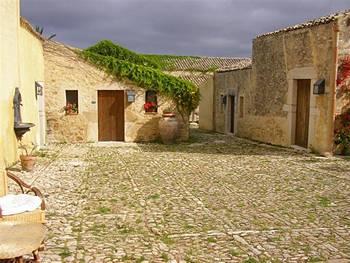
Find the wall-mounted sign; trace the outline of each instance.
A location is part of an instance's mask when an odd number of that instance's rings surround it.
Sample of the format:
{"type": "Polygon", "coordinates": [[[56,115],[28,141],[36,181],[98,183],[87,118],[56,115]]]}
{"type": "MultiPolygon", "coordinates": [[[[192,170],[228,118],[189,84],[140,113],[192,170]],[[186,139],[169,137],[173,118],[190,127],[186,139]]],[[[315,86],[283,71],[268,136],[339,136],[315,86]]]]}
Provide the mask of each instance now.
{"type": "Polygon", "coordinates": [[[136,96],[135,92],[131,90],[128,90],[126,91],[127,95],[127,101],[130,102],[135,102],[135,96],[136,96]]]}

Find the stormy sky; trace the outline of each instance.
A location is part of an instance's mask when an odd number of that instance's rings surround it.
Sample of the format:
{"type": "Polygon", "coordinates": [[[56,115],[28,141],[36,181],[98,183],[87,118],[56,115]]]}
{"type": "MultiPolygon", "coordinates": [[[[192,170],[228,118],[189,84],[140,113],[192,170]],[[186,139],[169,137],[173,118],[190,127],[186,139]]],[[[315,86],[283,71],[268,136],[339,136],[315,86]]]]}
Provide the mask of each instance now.
{"type": "Polygon", "coordinates": [[[332,13],[333,12],[350,8],[350,0],[21,0],[21,14],[27,18],[33,25],[43,26],[46,35],[53,33],[58,34],[55,39],[77,47],[84,48],[102,39],[109,39],[138,52],[162,54],[245,57],[251,55],[251,41],[257,35],[332,13]]]}

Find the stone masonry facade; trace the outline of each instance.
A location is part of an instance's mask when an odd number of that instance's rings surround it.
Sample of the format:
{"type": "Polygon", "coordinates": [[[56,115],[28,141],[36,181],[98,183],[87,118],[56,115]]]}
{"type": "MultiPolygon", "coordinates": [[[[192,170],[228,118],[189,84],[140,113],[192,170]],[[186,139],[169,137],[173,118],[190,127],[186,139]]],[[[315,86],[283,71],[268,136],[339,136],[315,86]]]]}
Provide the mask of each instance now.
{"type": "MultiPolygon", "coordinates": [[[[129,82],[115,79],[80,58],[77,52],[78,50],[53,41],[46,41],[44,45],[46,100],[46,109],[48,128],[48,141],[53,142],[89,142],[98,140],[98,115],[97,94],[98,90],[131,90],[135,92],[135,102],[128,103],[125,95],[125,141],[153,141],[158,139],[159,135],[158,123],[161,117],[163,110],[169,108],[174,108],[173,103],[165,98],[158,96],[158,109],[157,113],[148,113],[144,111],[145,95],[145,89],[136,86],[129,82]],[[78,90],[78,95],[79,113],[76,115],[66,115],[63,108],[66,104],[65,90],[78,90]]],[[[185,140],[188,136],[188,127],[187,122],[183,122],[181,117],[178,114],[179,128],[179,140],[185,140]]]]}
{"type": "Polygon", "coordinates": [[[317,20],[275,32],[256,37],[253,42],[253,49],[252,66],[228,71],[223,70],[215,73],[215,130],[220,132],[229,133],[231,117],[230,103],[224,104],[222,98],[231,96],[235,97],[235,127],[233,133],[239,136],[278,145],[286,146],[295,145],[296,107],[296,100],[297,80],[302,79],[310,79],[311,83],[310,90],[310,106],[308,148],[323,154],[331,153],[333,149],[333,139],[335,108],[347,105],[348,101],[335,99],[337,53],[341,57],[349,55],[350,38],[349,33],[349,13],[345,13],[317,20]],[[325,94],[319,95],[313,94],[312,88],[315,82],[323,78],[326,84],[325,94]]]}

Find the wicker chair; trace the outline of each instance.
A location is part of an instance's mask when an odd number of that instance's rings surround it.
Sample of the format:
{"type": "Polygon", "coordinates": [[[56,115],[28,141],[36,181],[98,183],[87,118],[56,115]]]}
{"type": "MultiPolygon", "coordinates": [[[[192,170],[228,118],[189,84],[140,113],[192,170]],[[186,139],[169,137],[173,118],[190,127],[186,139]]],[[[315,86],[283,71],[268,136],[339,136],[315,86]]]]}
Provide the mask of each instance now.
{"type": "MultiPolygon", "coordinates": [[[[4,216],[0,216],[0,225],[4,226],[7,224],[20,223],[18,224],[24,223],[33,226],[32,230],[39,227],[38,224],[45,224],[45,201],[43,196],[39,189],[31,186],[27,184],[11,172],[0,172],[0,196],[7,194],[8,190],[8,179],[12,180],[18,185],[20,189],[23,194],[27,194],[31,193],[41,198],[41,207],[35,210],[30,212],[26,212],[14,215],[4,216]]],[[[41,245],[32,252],[33,256],[33,260],[29,260],[28,262],[40,262],[39,251],[44,250],[44,241],[42,241],[41,245]]],[[[0,263],[6,262],[24,262],[22,256],[20,256],[15,258],[6,260],[0,259],[0,263]]],[[[39,229],[43,233],[35,232],[35,234],[44,235],[45,229],[39,229]]],[[[10,254],[4,254],[6,255],[12,255],[10,252],[15,253],[14,251],[5,251],[10,254]]],[[[23,251],[24,247],[20,247],[20,251],[23,251]]],[[[0,255],[1,253],[1,247],[0,249],[0,255]]]]}
{"type": "Polygon", "coordinates": [[[41,207],[40,208],[30,212],[26,212],[14,215],[4,216],[0,217],[0,222],[3,221],[15,221],[31,223],[45,223],[45,201],[43,196],[39,189],[35,187],[33,187],[27,184],[15,175],[12,173],[7,171],[7,178],[0,179],[0,188],[5,189],[2,191],[5,195],[7,191],[7,179],[10,179],[17,183],[23,194],[27,194],[32,193],[42,199],[41,207]]]}

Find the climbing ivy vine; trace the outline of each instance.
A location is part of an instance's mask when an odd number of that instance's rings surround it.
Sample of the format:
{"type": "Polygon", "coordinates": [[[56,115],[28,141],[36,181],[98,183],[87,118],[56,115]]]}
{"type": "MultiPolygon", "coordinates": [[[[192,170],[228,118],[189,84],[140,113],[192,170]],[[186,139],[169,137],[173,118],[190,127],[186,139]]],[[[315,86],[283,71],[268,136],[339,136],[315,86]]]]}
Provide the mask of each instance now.
{"type": "Polygon", "coordinates": [[[124,60],[135,64],[146,66],[159,69],[161,66],[153,60],[146,57],[146,56],[138,54],[137,53],[116,44],[109,40],[103,40],[84,50],[86,51],[102,55],[103,56],[110,56],[120,60],[124,60]]]}
{"type": "Polygon", "coordinates": [[[183,117],[187,116],[198,106],[200,97],[198,88],[190,82],[167,74],[160,70],[161,66],[155,62],[145,57],[106,40],[100,42],[93,46],[86,49],[81,52],[81,56],[88,61],[93,64],[118,78],[130,80],[138,86],[147,90],[152,90],[156,91],[160,94],[169,98],[175,103],[179,112],[183,117]]]}

